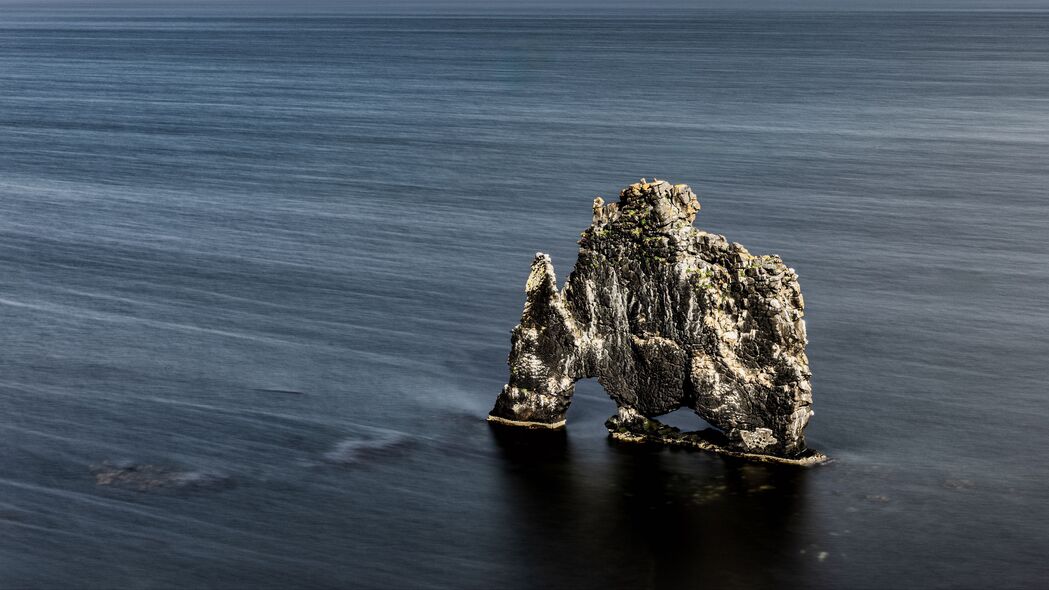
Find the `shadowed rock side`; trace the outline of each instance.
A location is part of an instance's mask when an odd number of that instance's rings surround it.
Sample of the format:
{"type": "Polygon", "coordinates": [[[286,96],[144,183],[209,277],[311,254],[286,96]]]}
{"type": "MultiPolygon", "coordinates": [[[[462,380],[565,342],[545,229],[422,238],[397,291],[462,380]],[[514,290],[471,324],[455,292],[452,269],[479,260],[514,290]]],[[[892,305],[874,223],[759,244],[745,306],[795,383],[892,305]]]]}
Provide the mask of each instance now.
{"type": "Polygon", "coordinates": [[[753,256],[742,246],[691,226],[700,206],[689,186],[643,181],[623,189],[618,204],[595,199],[592,225],[582,234],[578,259],[564,289],[559,291],[549,255],[537,253],[526,286],[526,301],[520,324],[513,329],[509,379],[489,417],[491,421],[524,426],[557,428],[563,425],[577,379],[595,377],[618,405],[619,413],[607,422],[610,432],[618,439],[657,441],[761,459],[814,464],[825,457],[805,448],[803,430],[813,412],[802,297],[796,274],[777,256],[753,256]],[[683,407],[689,407],[721,433],[682,433],[651,419],[683,407]]]}

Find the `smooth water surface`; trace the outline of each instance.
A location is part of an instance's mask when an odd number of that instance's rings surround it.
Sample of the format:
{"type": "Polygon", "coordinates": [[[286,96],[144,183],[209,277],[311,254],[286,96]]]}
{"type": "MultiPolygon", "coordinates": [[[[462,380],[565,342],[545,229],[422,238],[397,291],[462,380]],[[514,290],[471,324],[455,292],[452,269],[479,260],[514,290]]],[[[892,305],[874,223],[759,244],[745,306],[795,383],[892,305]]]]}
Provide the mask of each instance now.
{"type": "Polygon", "coordinates": [[[1049,347],[1049,13],[697,13],[665,18],[267,18],[64,15],[5,11],[0,20],[0,588],[362,587],[777,588],[1036,587],[1049,576],[1049,440],[1045,368],[1049,347]],[[615,409],[596,383],[581,382],[566,433],[535,435],[493,430],[483,421],[506,377],[505,359],[533,253],[550,251],[561,279],[566,278],[595,193],[610,197],[641,176],[690,183],[704,205],[696,224],[762,253],[777,252],[799,272],[806,300],[816,403],[808,441],[836,462],[807,470],[735,462],[702,454],[612,443],[601,424],[615,409]],[[175,474],[160,485],[105,485],[105,472],[135,466],[175,474]]]}

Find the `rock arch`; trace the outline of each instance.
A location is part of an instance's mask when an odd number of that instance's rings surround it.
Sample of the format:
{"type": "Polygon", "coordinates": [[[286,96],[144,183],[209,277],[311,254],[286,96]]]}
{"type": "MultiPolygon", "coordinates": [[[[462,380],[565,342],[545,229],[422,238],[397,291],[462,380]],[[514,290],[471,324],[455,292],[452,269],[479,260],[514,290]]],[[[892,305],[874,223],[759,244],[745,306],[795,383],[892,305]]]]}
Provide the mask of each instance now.
{"type": "Polygon", "coordinates": [[[806,448],[803,431],[812,413],[811,378],[805,348],[804,304],[796,273],[777,256],[754,256],[740,245],[692,226],[700,205],[689,186],[643,180],[622,190],[619,202],[607,204],[599,197],[594,200],[592,225],[581,235],[578,260],[563,289],[559,289],[550,256],[537,252],[526,285],[526,300],[520,323],[513,329],[509,359],[510,377],[488,419],[508,425],[562,428],[577,379],[596,377],[620,410],[607,424],[614,437],[626,440],[654,440],[760,459],[811,463],[824,458],[806,448]],[[652,419],[682,407],[692,408],[700,417],[723,432],[727,441],[715,442],[696,433],[682,433],[652,419]]]}

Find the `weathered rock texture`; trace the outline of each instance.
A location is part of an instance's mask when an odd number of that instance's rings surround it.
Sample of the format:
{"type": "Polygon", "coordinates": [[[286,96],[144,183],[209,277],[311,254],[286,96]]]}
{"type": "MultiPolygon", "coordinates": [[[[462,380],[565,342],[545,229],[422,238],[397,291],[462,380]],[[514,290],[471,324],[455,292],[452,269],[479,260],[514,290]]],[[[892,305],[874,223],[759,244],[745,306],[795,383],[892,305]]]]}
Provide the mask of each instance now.
{"type": "Polygon", "coordinates": [[[565,287],[559,291],[549,255],[537,253],[526,286],[526,301],[520,324],[513,329],[509,380],[490,415],[492,421],[525,426],[562,427],[577,379],[596,377],[620,409],[607,424],[613,435],[624,440],[652,440],[759,458],[811,463],[823,457],[805,448],[803,430],[813,412],[802,297],[796,274],[777,256],[753,256],[742,246],[691,225],[701,206],[689,186],[644,180],[621,191],[619,203],[605,204],[599,196],[593,203],[593,223],[582,235],[578,259],[565,287]],[[651,419],[686,406],[721,432],[711,436],[678,432],[651,419]]]}

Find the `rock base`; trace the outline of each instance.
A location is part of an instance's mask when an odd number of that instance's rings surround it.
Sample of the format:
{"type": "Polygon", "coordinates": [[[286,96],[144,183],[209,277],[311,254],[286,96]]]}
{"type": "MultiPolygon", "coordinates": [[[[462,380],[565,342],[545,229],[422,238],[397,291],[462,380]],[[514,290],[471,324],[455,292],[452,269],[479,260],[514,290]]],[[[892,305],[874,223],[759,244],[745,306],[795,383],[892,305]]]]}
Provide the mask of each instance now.
{"type": "Polygon", "coordinates": [[[565,427],[567,421],[563,420],[551,423],[531,421],[515,420],[504,418],[489,414],[486,419],[490,422],[502,425],[533,429],[561,429],[565,427]]]}
{"type": "Polygon", "coordinates": [[[677,428],[662,423],[656,420],[640,416],[625,418],[620,415],[614,415],[605,422],[612,438],[619,441],[637,443],[655,443],[716,453],[721,455],[753,461],[801,466],[812,466],[828,462],[830,458],[814,449],[808,449],[798,457],[787,457],[741,452],[727,448],[719,441],[725,436],[712,428],[701,431],[684,432],[677,428]]]}

